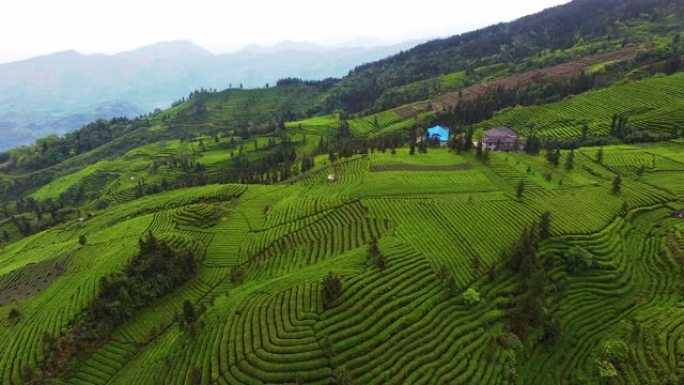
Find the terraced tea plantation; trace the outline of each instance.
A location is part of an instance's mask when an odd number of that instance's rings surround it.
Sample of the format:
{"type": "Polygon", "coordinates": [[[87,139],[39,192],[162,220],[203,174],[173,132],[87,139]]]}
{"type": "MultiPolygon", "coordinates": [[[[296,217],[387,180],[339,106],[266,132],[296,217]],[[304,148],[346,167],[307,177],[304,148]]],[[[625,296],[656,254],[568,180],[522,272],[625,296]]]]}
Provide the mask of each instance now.
{"type": "Polygon", "coordinates": [[[613,115],[621,115],[628,119],[628,127],[654,135],[671,133],[673,129],[680,130],[684,127],[684,118],[682,106],[684,102],[684,75],[677,74],[631,82],[626,84],[588,92],[577,96],[571,96],[559,102],[545,105],[510,108],[499,112],[490,120],[478,124],[477,126],[486,128],[503,124],[527,134],[532,130],[541,136],[559,139],[568,139],[580,137],[585,124],[589,126],[588,136],[605,136],[610,132],[613,115]]]}
{"type": "MultiPolygon", "coordinates": [[[[601,165],[593,158],[597,148],[581,148],[572,171],[552,166],[540,155],[493,153],[486,164],[467,153],[460,155],[435,147],[426,154],[410,155],[408,148],[357,156],[332,163],[321,159],[313,170],[286,183],[271,185],[207,185],[136,197],[134,180],[162,178],[149,169],[150,160],[193,151],[190,143],[166,142],[139,148],[117,162],[103,161],[50,183],[33,195],[52,198],[75,186],[105,180],[111,204],[102,210],[87,206],[88,215],[1,247],[0,259],[0,384],[24,384],[40,377],[53,344],[102,291],[101,278],[124,271],[139,251],[139,239],[150,233],[177,249],[194,253],[201,263],[193,279],[130,317],[105,340],[76,355],[55,382],[70,384],[476,384],[677,383],[684,375],[684,303],[681,296],[684,220],[675,215],[684,208],[684,143],[672,142],[648,145],[606,147],[601,165]],[[544,269],[542,281],[526,282],[511,270],[511,246],[532,223],[539,223],[544,213],[551,217],[548,233],[538,245],[536,269],[544,269]],[[542,291],[539,320],[528,319],[523,330],[514,320],[533,287],[542,291]],[[339,296],[329,299],[327,279],[331,273],[340,279],[339,296]],[[623,179],[618,193],[612,190],[616,174],[623,179]]],[[[231,149],[196,153],[209,166],[221,163],[231,149]]],[[[365,132],[374,130],[361,122],[352,129],[365,132]]],[[[333,124],[324,119],[315,124],[333,124]]]]}

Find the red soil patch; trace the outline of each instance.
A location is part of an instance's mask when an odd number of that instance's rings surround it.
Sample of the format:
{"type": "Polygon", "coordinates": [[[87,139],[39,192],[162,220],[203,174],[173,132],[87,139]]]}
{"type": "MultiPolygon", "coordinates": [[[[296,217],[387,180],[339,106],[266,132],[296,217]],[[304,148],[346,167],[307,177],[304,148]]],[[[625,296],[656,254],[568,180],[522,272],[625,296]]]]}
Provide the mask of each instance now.
{"type": "Polygon", "coordinates": [[[410,118],[427,109],[428,105],[427,101],[422,103],[418,103],[396,109],[395,111],[401,118],[406,119],[410,118]]]}
{"type": "MultiPolygon", "coordinates": [[[[462,101],[471,101],[479,99],[489,91],[498,88],[510,89],[533,83],[537,83],[552,79],[568,79],[579,75],[588,67],[595,64],[611,61],[625,60],[634,57],[637,51],[636,47],[628,47],[622,49],[584,58],[579,60],[541,69],[530,71],[512,76],[474,85],[455,92],[446,93],[436,97],[431,101],[432,107],[437,112],[457,105],[462,101]]],[[[427,109],[428,103],[422,103],[396,109],[397,114],[405,118],[414,116],[418,113],[427,109]]]]}

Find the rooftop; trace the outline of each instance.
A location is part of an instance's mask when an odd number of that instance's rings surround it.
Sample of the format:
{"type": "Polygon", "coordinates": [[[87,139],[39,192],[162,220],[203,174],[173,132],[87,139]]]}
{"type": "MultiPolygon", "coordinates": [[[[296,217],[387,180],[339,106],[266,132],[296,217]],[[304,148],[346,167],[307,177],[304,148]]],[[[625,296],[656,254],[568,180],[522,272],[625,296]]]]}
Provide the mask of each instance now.
{"type": "Polygon", "coordinates": [[[517,138],[517,134],[507,126],[499,126],[501,127],[496,127],[485,131],[485,136],[488,137],[500,137],[517,138]]]}
{"type": "Polygon", "coordinates": [[[443,127],[438,125],[435,126],[430,128],[428,128],[427,133],[428,137],[433,138],[435,138],[441,141],[447,141],[449,137],[449,129],[443,127]]]}

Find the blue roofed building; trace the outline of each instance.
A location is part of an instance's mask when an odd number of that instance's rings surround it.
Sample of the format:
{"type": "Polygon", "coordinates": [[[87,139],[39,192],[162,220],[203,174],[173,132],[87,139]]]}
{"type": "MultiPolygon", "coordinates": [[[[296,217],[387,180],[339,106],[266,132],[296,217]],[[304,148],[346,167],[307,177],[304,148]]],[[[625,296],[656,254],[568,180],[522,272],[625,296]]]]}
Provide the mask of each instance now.
{"type": "Polygon", "coordinates": [[[449,129],[438,125],[435,126],[427,129],[427,136],[428,140],[432,140],[434,142],[438,143],[443,146],[445,146],[449,138],[449,129]]]}

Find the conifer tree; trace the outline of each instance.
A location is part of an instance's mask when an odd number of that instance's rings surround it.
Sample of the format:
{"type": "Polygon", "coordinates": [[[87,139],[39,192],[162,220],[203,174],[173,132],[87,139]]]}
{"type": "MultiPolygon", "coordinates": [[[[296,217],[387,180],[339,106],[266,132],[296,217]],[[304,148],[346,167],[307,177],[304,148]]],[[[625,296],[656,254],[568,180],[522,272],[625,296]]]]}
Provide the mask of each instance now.
{"type": "Polygon", "coordinates": [[[611,190],[613,194],[618,194],[621,190],[622,179],[620,175],[618,174],[613,180],[612,186],[612,190],[611,190]]]}
{"type": "Polygon", "coordinates": [[[342,282],[340,277],[330,272],[323,281],[323,302],[325,307],[329,308],[333,306],[342,293],[342,282]]]}
{"type": "Polygon", "coordinates": [[[572,171],[574,168],[574,162],[575,156],[574,151],[572,148],[566,159],[565,168],[566,171],[572,171]]]}
{"type": "Polygon", "coordinates": [[[477,143],[476,152],[476,158],[481,160],[483,155],[483,143],[484,142],[480,141],[477,143]]]}
{"type": "Polygon", "coordinates": [[[548,239],[551,235],[551,213],[547,211],[541,214],[539,233],[540,239],[548,239]]]}
{"type": "Polygon", "coordinates": [[[189,300],[185,300],[183,304],[183,319],[185,323],[190,324],[196,321],[197,318],[195,310],[193,305],[189,300]]]}
{"type": "Polygon", "coordinates": [[[520,180],[518,184],[516,190],[516,196],[518,200],[522,199],[524,192],[524,181],[520,180]]]}
{"type": "Polygon", "coordinates": [[[600,147],[597,151],[596,156],[595,158],[597,163],[602,164],[603,164],[604,152],[603,147],[600,147]]]}

